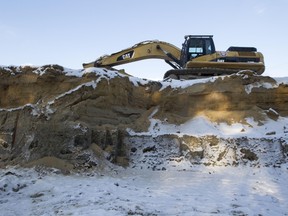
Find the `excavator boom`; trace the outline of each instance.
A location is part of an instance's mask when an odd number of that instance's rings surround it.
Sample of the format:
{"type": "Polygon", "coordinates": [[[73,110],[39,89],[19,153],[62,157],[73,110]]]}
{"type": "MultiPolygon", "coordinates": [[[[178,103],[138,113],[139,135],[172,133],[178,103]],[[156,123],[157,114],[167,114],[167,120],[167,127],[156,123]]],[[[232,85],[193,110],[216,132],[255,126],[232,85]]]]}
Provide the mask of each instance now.
{"type": "Polygon", "coordinates": [[[146,59],[151,59],[156,58],[165,60],[169,64],[175,65],[175,69],[180,67],[177,62],[180,58],[181,50],[175,46],[166,42],[154,40],[151,41],[146,41],[136,44],[131,47],[118,52],[114,53],[110,55],[106,55],[102,56],[94,61],[89,63],[84,63],[83,66],[84,68],[93,67],[111,67],[132,62],[138,61],[146,59]]]}

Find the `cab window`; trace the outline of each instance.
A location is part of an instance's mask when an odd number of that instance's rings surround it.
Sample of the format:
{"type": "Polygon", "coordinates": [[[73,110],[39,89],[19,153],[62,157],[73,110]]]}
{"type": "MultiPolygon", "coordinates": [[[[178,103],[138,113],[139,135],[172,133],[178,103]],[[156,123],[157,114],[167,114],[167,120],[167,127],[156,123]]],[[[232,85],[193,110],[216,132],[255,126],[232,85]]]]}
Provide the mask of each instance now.
{"type": "Polygon", "coordinates": [[[204,54],[204,49],[203,51],[204,46],[203,42],[205,42],[201,39],[192,39],[190,42],[188,51],[189,53],[189,58],[192,59],[190,58],[195,58],[199,56],[204,54]]]}

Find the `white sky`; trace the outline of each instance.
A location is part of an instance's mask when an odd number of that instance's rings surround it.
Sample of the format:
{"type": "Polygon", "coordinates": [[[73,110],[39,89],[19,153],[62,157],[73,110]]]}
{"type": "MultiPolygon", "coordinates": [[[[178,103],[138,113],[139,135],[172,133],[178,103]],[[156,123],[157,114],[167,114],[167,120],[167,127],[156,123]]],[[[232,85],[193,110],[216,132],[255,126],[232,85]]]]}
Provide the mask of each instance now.
{"type": "MultiPolygon", "coordinates": [[[[266,66],[265,75],[276,77],[288,76],[288,62],[286,58],[288,47],[286,37],[288,33],[287,23],[288,17],[287,11],[288,7],[288,0],[273,0],[208,0],[204,1],[194,0],[181,0],[177,1],[157,0],[133,1],[125,0],[105,0],[100,1],[94,0],[51,0],[47,1],[31,0],[0,0],[0,43],[1,47],[0,58],[0,65],[20,65],[27,64],[40,65],[54,63],[70,68],[77,69],[82,68],[82,63],[92,61],[104,54],[110,54],[131,46],[141,41],[158,39],[181,47],[184,40],[184,35],[191,34],[213,34],[216,49],[220,51],[225,50],[230,46],[254,46],[264,54],[266,66]]],[[[125,68],[127,73],[144,78],[155,79],[161,79],[170,66],[160,60],[147,60],[124,65],[117,68],[125,68]]]]}

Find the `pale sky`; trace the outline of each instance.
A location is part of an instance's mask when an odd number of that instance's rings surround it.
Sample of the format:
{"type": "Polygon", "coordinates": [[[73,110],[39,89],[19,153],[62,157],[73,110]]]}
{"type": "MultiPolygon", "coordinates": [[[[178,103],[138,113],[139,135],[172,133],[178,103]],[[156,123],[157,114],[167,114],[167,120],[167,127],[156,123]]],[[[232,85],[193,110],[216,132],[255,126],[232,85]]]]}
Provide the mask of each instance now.
{"type": "MultiPolygon", "coordinates": [[[[40,66],[46,64],[58,64],[68,68],[77,69],[82,68],[82,63],[93,61],[100,56],[116,52],[145,40],[159,40],[171,43],[180,48],[184,40],[184,36],[190,34],[213,34],[216,50],[224,51],[230,46],[253,46],[264,54],[266,69],[263,75],[275,77],[288,77],[288,43],[286,38],[288,34],[288,0],[180,0],[176,1],[164,0],[147,0],[143,1],[121,0],[49,0],[45,1],[37,0],[0,0],[0,42],[1,46],[0,57],[0,65],[21,65],[30,64],[40,66]]],[[[172,68],[161,60],[146,60],[119,66],[116,68],[123,68],[132,75],[150,79],[161,80],[165,72],[172,68]]]]}

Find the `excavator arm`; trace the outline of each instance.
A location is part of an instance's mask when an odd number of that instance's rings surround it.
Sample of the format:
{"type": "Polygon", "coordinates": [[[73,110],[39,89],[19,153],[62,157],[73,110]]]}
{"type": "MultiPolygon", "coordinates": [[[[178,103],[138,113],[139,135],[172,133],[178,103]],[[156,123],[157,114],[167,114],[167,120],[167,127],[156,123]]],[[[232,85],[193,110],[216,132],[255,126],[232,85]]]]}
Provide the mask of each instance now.
{"type": "Polygon", "coordinates": [[[155,41],[145,41],[134,45],[134,46],[112,54],[110,55],[106,55],[102,56],[94,61],[89,63],[84,63],[83,66],[84,68],[93,67],[105,67],[109,68],[115,66],[141,60],[148,59],[162,59],[171,66],[176,69],[181,68],[180,63],[181,50],[175,46],[166,42],[154,40],[155,41]]]}

